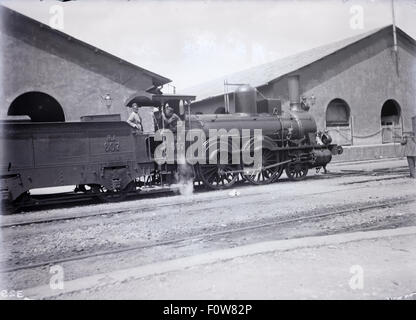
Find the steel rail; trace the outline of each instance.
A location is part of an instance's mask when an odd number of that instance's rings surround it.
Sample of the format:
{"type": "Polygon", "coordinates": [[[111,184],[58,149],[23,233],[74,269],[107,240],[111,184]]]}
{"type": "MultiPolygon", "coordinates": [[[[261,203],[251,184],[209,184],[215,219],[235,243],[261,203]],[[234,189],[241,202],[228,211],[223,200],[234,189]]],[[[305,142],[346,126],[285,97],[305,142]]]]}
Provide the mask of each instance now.
{"type": "MultiPolygon", "coordinates": [[[[131,211],[131,208],[128,209],[115,211],[107,211],[88,214],[80,215],[69,216],[53,217],[46,219],[33,219],[25,221],[6,223],[0,224],[0,229],[12,228],[17,227],[29,225],[42,224],[54,222],[75,220],[79,219],[83,219],[91,217],[110,215],[122,214],[131,211]]],[[[167,207],[189,205],[199,204],[219,200],[224,200],[229,198],[229,195],[206,199],[186,201],[177,203],[162,204],[158,205],[151,205],[141,208],[142,212],[154,209],[167,207]]],[[[398,179],[404,176],[396,176],[394,177],[390,177],[378,179],[373,179],[355,182],[346,183],[342,183],[342,185],[358,184],[368,182],[377,181],[398,179]]],[[[247,197],[251,197],[263,194],[263,192],[258,192],[244,196],[247,197]]],[[[352,173],[340,174],[341,176],[346,175],[350,176],[353,175],[361,175],[362,171],[358,173],[352,173]]],[[[346,190],[350,189],[344,189],[340,190],[334,190],[329,192],[337,192],[346,190]]],[[[330,178],[340,176],[337,174],[331,174],[330,178]]],[[[313,193],[307,195],[315,195],[320,193],[313,193]]]]}
{"type": "MultiPolygon", "coordinates": [[[[47,197],[46,200],[38,197],[35,197],[32,203],[24,204],[12,209],[7,215],[13,214],[15,210],[30,209],[35,209],[39,207],[51,205],[56,205],[63,204],[61,205],[69,204],[80,201],[93,201],[96,197],[96,195],[90,194],[75,194],[71,193],[71,194],[52,196],[47,197]]],[[[378,169],[371,171],[367,172],[359,171],[335,173],[328,172],[326,177],[318,177],[326,179],[336,177],[344,176],[367,175],[371,173],[390,174],[378,169]]],[[[155,190],[143,192],[144,191],[132,193],[128,195],[129,197],[140,196],[144,194],[149,195],[154,195],[159,193],[163,193],[176,192],[172,189],[164,189],[162,190],[155,190]]],[[[294,160],[288,160],[283,162],[282,162],[265,167],[262,169],[266,169],[284,164],[294,160]]],[[[237,173],[242,173],[247,172],[247,168],[246,169],[233,171],[237,173]]],[[[0,225],[0,228],[7,227],[9,225],[0,225]]],[[[95,214],[91,216],[98,215],[99,214],[95,214]]],[[[248,170],[252,170],[250,167],[248,170]]]]}
{"type": "MultiPolygon", "coordinates": [[[[0,224],[0,228],[11,228],[21,226],[36,224],[42,224],[46,223],[63,221],[80,219],[97,216],[107,215],[111,215],[120,214],[132,211],[131,207],[123,210],[113,211],[107,211],[81,215],[53,217],[46,219],[35,219],[24,221],[0,224]]],[[[231,198],[228,194],[222,196],[211,198],[196,200],[192,200],[175,203],[162,204],[156,205],[149,205],[145,207],[140,208],[140,212],[167,207],[180,206],[185,206],[206,203],[215,201],[220,200],[225,200],[231,198]]],[[[257,196],[263,194],[263,192],[257,192],[244,196],[249,197],[257,196]]]]}

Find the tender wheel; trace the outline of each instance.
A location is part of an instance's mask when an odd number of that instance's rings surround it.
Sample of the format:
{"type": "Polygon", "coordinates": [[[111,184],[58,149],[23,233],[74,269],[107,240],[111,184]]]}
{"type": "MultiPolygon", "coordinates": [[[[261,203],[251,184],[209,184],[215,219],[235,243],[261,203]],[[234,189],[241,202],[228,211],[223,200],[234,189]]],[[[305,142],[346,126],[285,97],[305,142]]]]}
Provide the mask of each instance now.
{"type": "Polygon", "coordinates": [[[285,170],[286,174],[290,180],[295,181],[303,180],[307,175],[308,171],[308,168],[306,164],[297,163],[295,164],[289,163],[291,164],[288,164],[285,170]]]}
{"type": "Polygon", "coordinates": [[[221,189],[225,189],[231,187],[238,179],[240,173],[232,171],[240,170],[241,167],[239,165],[225,164],[221,164],[213,165],[207,164],[205,165],[198,165],[198,173],[202,181],[206,187],[217,190],[221,189]]]}
{"type": "MultiPolygon", "coordinates": [[[[276,166],[249,174],[244,174],[244,178],[251,183],[257,185],[262,185],[270,183],[277,180],[283,172],[283,166],[276,166]]],[[[278,159],[277,154],[267,149],[262,149],[262,167],[266,167],[277,163],[278,159]]]]}
{"type": "Polygon", "coordinates": [[[87,193],[92,192],[92,188],[88,185],[82,184],[81,185],[77,185],[75,188],[74,192],[78,192],[87,193]]]}
{"type": "Polygon", "coordinates": [[[123,200],[127,197],[128,193],[133,191],[136,189],[136,185],[134,181],[132,181],[122,190],[112,191],[114,190],[109,190],[103,186],[101,185],[90,185],[92,191],[101,201],[106,202],[118,202],[123,200]]]}
{"type": "Polygon", "coordinates": [[[150,181],[152,185],[156,185],[160,184],[162,180],[160,172],[157,170],[156,170],[151,173],[151,179],[150,181]]]}

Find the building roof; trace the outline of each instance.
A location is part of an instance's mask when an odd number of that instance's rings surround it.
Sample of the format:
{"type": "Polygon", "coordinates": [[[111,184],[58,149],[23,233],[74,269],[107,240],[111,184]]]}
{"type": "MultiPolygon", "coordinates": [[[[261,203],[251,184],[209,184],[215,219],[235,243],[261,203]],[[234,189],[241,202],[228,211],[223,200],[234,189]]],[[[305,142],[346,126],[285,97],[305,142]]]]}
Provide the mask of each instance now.
{"type": "MultiPolygon", "coordinates": [[[[31,26],[37,25],[41,29],[46,30],[56,35],[61,38],[63,38],[72,43],[84,47],[88,51],[104,56],[115,62],[114,66],[121,64],[127,66],[133,70],[149,76],[152,80],[155,86],[163,85],[172,81],[171,79],[167,78],[129,62],[124,60],[105,51],[80,40],[59,30],[54,29],[47,25],[11,9],[3,5],[0,5],[1,23],[4,29],[10,28],[12,24],[15,26],[24,24],[33,25],[31,26]]],[[[29,33],[33,32],[31,29],[29,33]]]]}
{"type": "MultiPolygon", "coordinates": [[[[258,87],[266,85],[270,82],[289,74],[339,51],[355,43],[392,27],[392,25],[376,29],[346,39],[318,47],[274,61],[260,65],[218,78],[186,89],[187,92],[191,92],[197,96],[197,101],[213,98],[224,94],[224,82],[226,79],[228,83],[247,83],[254,87],[258,87]]],[[[409,39],[414,43],[416,41],[397,27],[397,32],[409,39]]]]}

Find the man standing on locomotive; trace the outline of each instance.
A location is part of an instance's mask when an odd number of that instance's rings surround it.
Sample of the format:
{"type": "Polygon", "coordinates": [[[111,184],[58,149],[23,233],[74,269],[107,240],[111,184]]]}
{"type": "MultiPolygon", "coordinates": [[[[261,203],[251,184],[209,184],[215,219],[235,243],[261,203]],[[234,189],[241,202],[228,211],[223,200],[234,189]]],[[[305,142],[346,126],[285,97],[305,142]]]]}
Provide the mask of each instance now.
{"type": "Polygon", "coordinates": [[[407,158],[409,168],[410,172],[410,177],[414,179],[416,178],[416,172],[415,168],[416,162],[416,139],[415,135],[416,127],[416,117],[415,115],[412,119],[413,127],[413,131],[408,134],[408,135],[404,137],[401,143],[403,145],[405,145],[405,149],[404,153],[407,158]]]}
{"type": "Polygon", "coordinates": [[[168,105],[170,104],[166,104],[165,109],[165,110],[162,114],[163,124],[164,122],[164,128],[167,129],[171,130],[174,133],[176,133],[177,129],[177,122],[181,120],[177,114],[175,113],[174,112],[173,108],[168,105]]]}
{"type": "Polygon", "coordinates": [[[141,118],[139,114],[139,108],[137,103],[133,103],[132,106],[132,112],[127,120],[127,123],[134,128],[139,129],[137,130],[143,131],[142,119],[141,118]]]}

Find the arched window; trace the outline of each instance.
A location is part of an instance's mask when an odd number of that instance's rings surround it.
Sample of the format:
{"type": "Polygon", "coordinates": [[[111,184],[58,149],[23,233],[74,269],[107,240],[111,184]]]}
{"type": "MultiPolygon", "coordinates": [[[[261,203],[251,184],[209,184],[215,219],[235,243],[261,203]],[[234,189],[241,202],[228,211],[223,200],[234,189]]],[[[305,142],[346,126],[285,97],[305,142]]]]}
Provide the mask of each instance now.
{"type": "Polygon", "coordinates": [[[33,122],[65,122],[65,116],[63,110],[61,106],[56,99],[49,95],[41,92],[27,92],[17,97],[11,104],[8,111],[8,115],[12,116],[15,115],[26,115],[30,117],[33,122]]]}
{"type": "Polygon", "coordinates": [[[389,99],[383,104],[381,112],[381,124],[384,125],[398,125],[400,124],[400,120],[401,110],[400,106],[395,100],[391,99],[389,99]]]}
{"type": "Polygon", "coordinates": [[[326,111],[326,125],[327,127],[340,126],[349,126],[350,113],[350,109],[348,105],[344,100],[340,99],[336,99],[332,100],[329,104],[326,111]]]}

